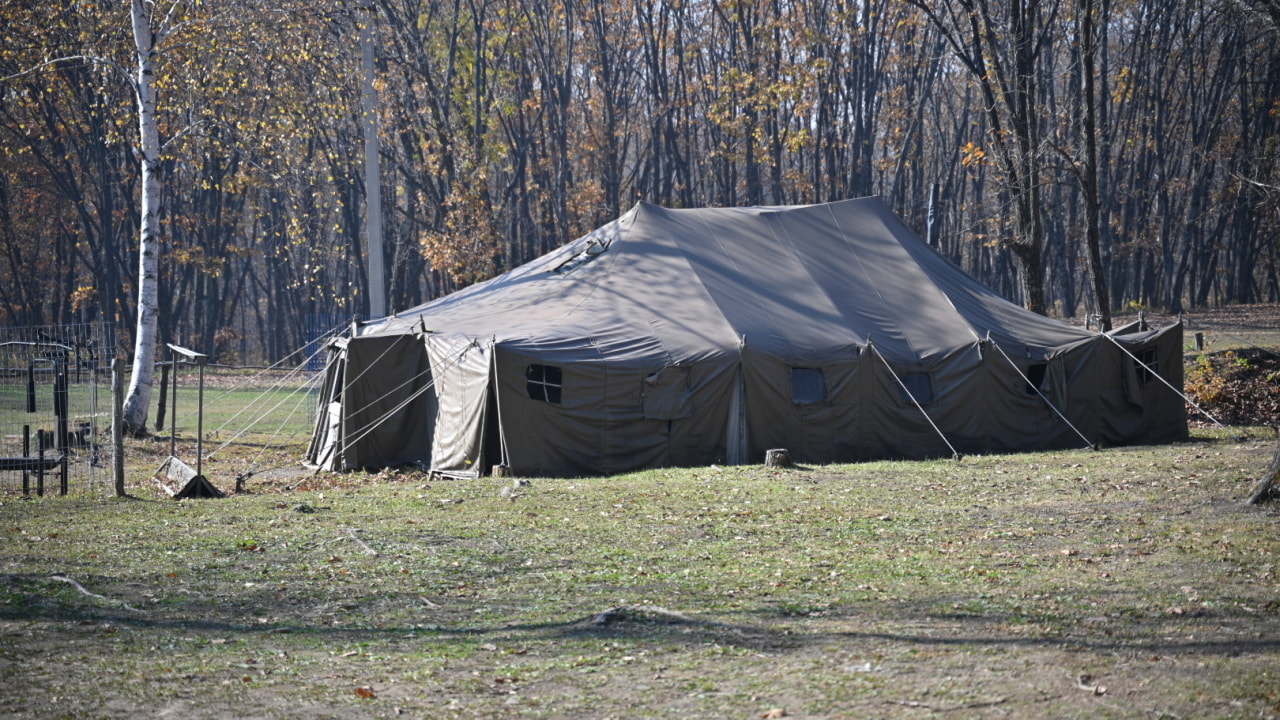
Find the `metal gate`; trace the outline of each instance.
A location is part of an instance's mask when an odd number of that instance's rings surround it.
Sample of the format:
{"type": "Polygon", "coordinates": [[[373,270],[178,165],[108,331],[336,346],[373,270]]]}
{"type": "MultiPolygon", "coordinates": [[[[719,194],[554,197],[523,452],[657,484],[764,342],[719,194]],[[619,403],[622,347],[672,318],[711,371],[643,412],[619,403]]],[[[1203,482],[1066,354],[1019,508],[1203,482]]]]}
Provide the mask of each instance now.
{"type": "Polygon", "coordinates": [[[0,326],[0,496],[109,492],[113,489],[110,475],[112,446],[110,439],[111,393],[110,366],[116,352],[114,324],[102,323],[16,328],[0,326]]]}

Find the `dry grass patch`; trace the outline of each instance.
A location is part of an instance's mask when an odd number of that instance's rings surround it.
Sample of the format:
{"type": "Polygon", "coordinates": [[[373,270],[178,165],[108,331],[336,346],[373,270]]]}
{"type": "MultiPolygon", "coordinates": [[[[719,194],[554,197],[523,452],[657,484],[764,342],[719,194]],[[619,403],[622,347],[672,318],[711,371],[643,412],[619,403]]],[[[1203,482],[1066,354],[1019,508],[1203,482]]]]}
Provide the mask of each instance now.
{"type": "Polygon", "coordinates": [[[789,717],[1007,716],[1012,717],[1270,717],[1280,711],[1276,509],[1240,506],[1276,442],[1261,432],[1241,443],[1206,432],[1182,445],[969,458],[962,462],[884,462],[771,472],[760,467],[660,470],[601,479],[533,480],[512,497],[500,480],[434,481],[414,472],[256,479],[250,493],[216,501],[165,501],[140,480],[130,500],[75,497],[0,501],[0,709],[20,717],[131,716],[146,714],[360,717],[758,717],[780,709],[789,717]]]}

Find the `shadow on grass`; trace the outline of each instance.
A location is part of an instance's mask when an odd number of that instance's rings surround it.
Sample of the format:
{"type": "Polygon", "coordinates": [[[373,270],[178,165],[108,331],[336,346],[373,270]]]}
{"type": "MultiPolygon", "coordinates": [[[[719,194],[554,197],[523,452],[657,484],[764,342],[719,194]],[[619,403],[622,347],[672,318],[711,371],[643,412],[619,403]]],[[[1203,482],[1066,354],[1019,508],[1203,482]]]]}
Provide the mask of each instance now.
{"type": "MultiPolygon", "coordinates": [[[[528,622],[467,623],[459,621],[475,610],[470,606],[452,612],[458,622],[413,623],[400,618],[379,623],[377,614],[366,613],[366,622],[345,619],[326,622],[304,616],[247,622],[225,617],[233,609],[224,605],[199,608],[162,608],[102,607],[109,600],[100,596],[72,602],[48,596],[48,577],[0,575],[7,588],[0,609],[0,621],[36,625],[45,642],[56,633],[76,638],[124,628],[145,633],[192,633],[247,643],[260,642],[269,637],[337,643],[381,641],[389,644],[423,642],[456,644],[460,648],[481,643],[550,643],[598,638],[691,647],[714,644],[761,652],[797,652],[839,644],[887,644],[928,648],[1054,650],[1111,654],[1220,656],[1280,653],[1280,623],[1244,611],[1170,617],[1159,615],[1113,615],[1081,619],[1066,614],[974,611],[930,612],[920,603],[879,604],[866,614],[850,607],[810,615],[767,606],[733,614],[746,619],[729,621],[639,605],[595,609],[585,614],[568,613],[562,619],[528,622]]],[[[414,598],[404,596],[381,604],[411,606],[414,598]]],[[[11,631],[7,637],[12,650],[22,646],[18,634],[11,631]]]]}

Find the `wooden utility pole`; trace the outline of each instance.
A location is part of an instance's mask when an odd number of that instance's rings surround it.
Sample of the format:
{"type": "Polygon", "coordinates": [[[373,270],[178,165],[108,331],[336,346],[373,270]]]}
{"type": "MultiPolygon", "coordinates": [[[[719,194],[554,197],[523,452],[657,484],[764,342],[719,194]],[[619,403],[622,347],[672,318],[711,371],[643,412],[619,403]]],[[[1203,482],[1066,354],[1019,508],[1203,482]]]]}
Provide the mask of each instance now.
{"type": "Polygon", "coordinates": [[[374,11],[370,8],[359,12],[360,39],[362,54],[362,103],[364,138],[367,254],[369,302],[368,311],[371,319],[385,317],[387,313],[384,249],[383,245],[378,128],[378,95],[375,83],[374,11]]]}

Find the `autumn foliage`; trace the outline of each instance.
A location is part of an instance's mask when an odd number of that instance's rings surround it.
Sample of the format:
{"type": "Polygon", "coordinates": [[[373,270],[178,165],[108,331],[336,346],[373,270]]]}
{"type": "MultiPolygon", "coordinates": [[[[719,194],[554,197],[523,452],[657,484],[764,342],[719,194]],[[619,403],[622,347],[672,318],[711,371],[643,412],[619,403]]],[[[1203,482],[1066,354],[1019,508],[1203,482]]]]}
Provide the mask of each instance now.
{"type": "MultiPolygon", "coordinates": [[[[1023,95],[996,98],[1011,108],[1028,106],[1035,128],[1001,127],[952,32],[907,0],[687,0],[653,3],[612,0],[378,0],[370,17],[341,2],[179,2],[157,80],[164,158],[161,338],[209,349],[233,333],[262,340],[252,351],[271,359],[302,345],[307,313],[363,314],[368,283],[361,243],[365,213],[359,34],[361,23],[374,23],[387,284],[392,308],[406,307],[501,272],[608,221],[641,199],[672,206],[811,203],[878,193],[923,234],[931,193],[938,199],[932,235],[940,252],[1014,300],[1023,300],[1026,265],[1015,261],[1023,226],[1041,223],[1045,310],[1069,315],[1092,312],[1085,247],[1086,205],[1078,182],[1086,155],[1082,72],[1093,66],[1099,241],[1112,304],[1169,308],[1276,299],[1280,56],[1270,0],[944,2],[929,5],[962,20],[982,8],[993,34],[981,51],[996,66],[1008,30],[1031,26],[1037,34],[1023,95]],[[1081,28],[1091,28],[1095,64],[1081,63],[1081,28]]],[[[7,3],[0,15],[0,323],[39,324],[103,317],[130,326],[135,307],[139,177],[134,100],[118,76],[130,50],[127,3],[88,0],[54,14],[36,4],[7,3]]]]}

